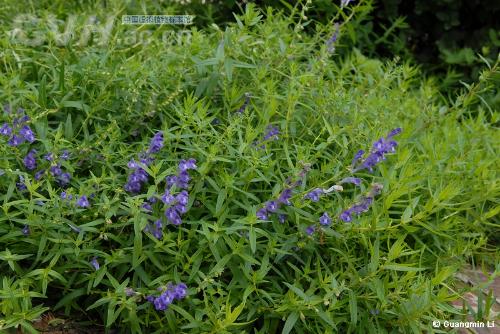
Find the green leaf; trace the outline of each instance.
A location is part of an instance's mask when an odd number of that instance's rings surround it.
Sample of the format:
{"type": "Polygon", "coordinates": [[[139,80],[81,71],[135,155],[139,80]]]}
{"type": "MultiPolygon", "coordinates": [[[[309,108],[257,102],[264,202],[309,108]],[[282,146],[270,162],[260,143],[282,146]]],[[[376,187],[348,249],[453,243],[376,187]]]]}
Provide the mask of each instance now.
{"type": "Polygon", "coordinates": [[[293,329],[295,324],[299,317],[299,316],[298,312],[294,312],[290,313],[285,322],[282,332],[282,334],[289,334],[292,330],[293,329]]]}

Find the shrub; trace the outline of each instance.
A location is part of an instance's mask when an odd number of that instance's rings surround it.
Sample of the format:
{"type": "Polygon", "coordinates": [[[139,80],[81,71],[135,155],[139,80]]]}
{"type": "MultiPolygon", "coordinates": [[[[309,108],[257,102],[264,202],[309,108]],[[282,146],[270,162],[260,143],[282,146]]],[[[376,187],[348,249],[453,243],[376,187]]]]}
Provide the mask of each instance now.
{"type": "Polygon", "coordinates": [[[2,329],[18,327],[34,333],[31,322],[48,309],[132,333],[189,332],[235,332],[284,333],[424,331],[432,331],[430,318],[451,319],[464,317],[446,303],[460,296],[448,288],[453,274],[487,244],[487,231],[497,227],[495,200],[500,190],[497,179],[498,134],[491,124],[498,122],[498,112],[473,103],[445,107],[437,99],[437,88],[430,82],[420,82],[417,70],[407,64],[372,60],[355,51],[341,60],[331,48],[342,40],[331,38],[337,28],[325,25],[312,37],[293,29],[294,20],[269,10],[264,14],[249,6],[224,32],[216,26],[201,32],[196,29],[169,46],[160,41],[161,30],[152,33],[151,44],[126,45],[118,40],[135,28],[117,25],[107,45],[57,46],[51,38],[32,48],[4,38],[0,97],[9,109],[2,114],[0,197],[0,251],[2,329]],[[21,137],[19,145],[8,144],[14,133],[21,137]]]}

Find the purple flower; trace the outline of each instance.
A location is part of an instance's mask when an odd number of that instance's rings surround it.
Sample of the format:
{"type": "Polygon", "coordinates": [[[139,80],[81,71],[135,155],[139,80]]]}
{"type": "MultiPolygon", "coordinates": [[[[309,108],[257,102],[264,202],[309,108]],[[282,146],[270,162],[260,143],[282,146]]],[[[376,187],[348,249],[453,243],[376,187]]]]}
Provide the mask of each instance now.
{"type": "Polygon", "coordinates": [[[360,178],[352,177],[347,177],[343,179],[339,182],[340,184],[347,183],[351,183],[357,185],[355,186],[360,186],[361,184],[361,180],[360,178]]]}
{"type": "MultiPolygon", "coordinates": [[[[179,300],[185,298],[187,294],[187,286],[183,283],[177,284],[179,285],[174,285],[168,284],[166,289],[163,291],[159,297],[147,296],[147,300],[153,304],[156,310],[161,311],[166,310],[171,303],[175,300],[179,300]]],[[[163,289],[159,289],[160,291],[163,289]]]]}
{"type": "Polygon", "coordinates": [[[137,293],[131,288],[127,287],[126,289],[125,287],[125,293],[127,297],[130,297],[135,295],[137,293]]]}
{"type": "Polygon", "coordinates": [[[148,153],[158,153],[161,149],[163,146],[163,140],[164,140],[162,131],[158,131],[154,136],[151,141],[148,153]]]}
{"type": "Polygon", "coordinates": [[[265,207],[268,212],[275,212],[278,208],[278,203],[275,201],[267,201],[265,207]]]}
{"type": "Polygon", "coordinates": [[[335,30],[332,36],[327,40],[326,44],[328,48],[328,52],[331,53],[335,51],[335,44],[338,38],[339,32],[339,23],[335,23],[334,28],[335,30]]]}
{"type": "Polygon", "coordinates": [[[90,207],[90,204],[86,196],[84,195],[83,195],[77,200],[76,205],[82,208],[86,208],[90,207]]]}
{"type": "Polygon", "coordinates": [[[30,234],[30,230],[28,225],[24,225],[23,229],[22,230],[23,235],[27,236],[28,235],[30,234]]]}
{"type": "Polygon", "coordinates": [[[279,214],[278,216],[278,220],[281,224],[285,223],[287,216],[284,214],[279,214]]]}
{"type": "Polygon", "coordinates": [[[5,104],[3,107],[3,109],[5,113],[10,114],[11,110],[11,106],[9,104],[5,104]]]}
{"type": "Polygon", "coordinates": [[[65,200],[66,198],[67,200],[67,193],[65,191],[61,192],[61,196],[60,194],[61,199],[65,200]]]}
{"type": "Polygon", "coordinates": [[[23,191],[27,190],[27,186],[25,185],[25,181],[23,176],[20,175],[19,178],[19,182],[16,183],[16,185],[18,189],[18,190],[23,191]]]}
{"type": "MultiPolygon", "coordinates": [[[[70,155],[69,151],[68,150],[64,150],[61,155],[60,158],[65,161],[69,159],[70,155]]],[[[50,159],[49,161],[51,161],[50,159]]]]}
{"type": "Polygon", "coordinates": [[[191,159],[185,160],[181,160],[178,167],[180,172],[186,171],[190,169],[197,169],[196,162],[196,160],[192,158],[191,159]]]}
{"type": "Polygon", "coordinates": [[[248,105],[250,101],[250,93],[245,93],[245,99],[244,103],[236,112],[240,114],[243,114],[248,106],[248,105]]]}
{"type": "Polygon", "coordinates": [[[9,140],[8,143],[8,145],[13,146],[13,147],[18,146],[24,142],[24,138],[20,136],[14,134],[9,140]]]}
{"type": "Polygon", "coordinates": [[[187,294],[187,288],[186,284],[182,283],[180,283],[172,288],[174,298],[180,300],[185,298],[187,294]]]}
{"type": "Polygon", "coordinates": [[[58,176],[62,174],[62,169],[60,168],[60,164],[52,166],[50,168],[50,174],[57,177],[58,176]]]}
{"type": "Polygon", "coordinates": [[[94,257],[90,262],[90,263],[94,268],[96,271],[99,270],[100,266],[99,262],[98,262],[96,257],[94,257]]]}
{"type": "Polygon", "coordinates": [[[166,177],[166,185],[167,189],[171,189],[170,188],[177,183],[177,176],[173,175],[170,175],[166,177]]]}
{"type": "Polygon", "coordinates": [[[181,170],[176,178],[176,186],[182,189],[187,189],[189,185],[190,177],[188,172],[186,171],[188,170],[181,170]]]}
{"type": "Polygon", "coordinates": [[[134,193],[138,193],[141,191],[142,185],[143,183],[147,182],[148,178],[148,174],[145,170],[141,168],[136,168],[128,177],[127,183],[125,184],[124,188],[127,192],[134,193]]]}
{"type": "Polygon", "coordinates": [[[152,206],[148,203],[143,203],[141,207],[146,211],[148,212],[152,212],[152,206]]]}
{"type": "Polygon", "coordinates": [[[179,225],[183,222],[182,221],[177,211],[174,207],[170,207],[166,209],[165,214],[166,218],[173,224],[175,225],[179,225]]]}
{"type": "Polygon", "coordinates": [[[139,168],[139,165],[134,161],[136,160],[132,159],[127,163],[127,166],[131,169],[135,169],[139,168]]]}
{"type": "Polygon", "coordinates": [[[183,205],[187,205],[189,198],[188,192],[185,190],[184,190],[177,194],[176,198],[177,202],[183,205]]]}
{"type": "Polygon", "coordinates": [[[340,216],[340,219],[345,222],[351,222],[352,220],[352,218],[350,210],[346,210],[342,212],[340,216]]]}
{"type": "Polygon", "coordinates": [[[396,135],[401,133],[402,132],[402,128],[395,128],[397,129],[393,129],[388,135],[387,138],[391,138],[396,135]]]}
{"type": "Polygon", "coordinates": [[[323,190],[320,188],[316,188],[304,196],[304,199],[309,199],[313,201],[314,202],[318,202],[320,198],[320,195],[323,194],[323,190]]]}
{"type": "Polygon", "coordinates": [[[290,188],[288,188],[283,190],[278,199],[278,202],[287,205],[291,205],[290,199],[292,195],[292,189],[290,188]]]}
{"type": "Polygon", "coordinates": [[[25,166],[28,170],[33,170],[37,168],[36,155],[35,157],[36,151],[37,150],[30,150],[23,160],[23,162],[25,166]]]}
{"type": "Polygon", "coordinates": [[[355,155],[352,161],[351,165],[351,169],[353,169],[357,162],[361,159],[365,152],[363,151],[365,150],[359,150],[355,155]]]}
{"type": "Polygon", "coordinates": [[[4,123],[0,128],[0,135],[6,136],[9,137],[12,133],[12,128],[6,123],[4,123]]]}
{"type": "Polygon", "coordinates": [[[60,186],[65,187],[69,184],[71,177],[71,175],[69,173],[65,172],[66,173],[62,173],[58,178],[58,182],[60,186]]]}
{"type": "Polygon", "coordinates": [[[24,125],[20,130],[19,133],[25,140],[31,143],[32,143],[35,141],[35,137],[33,132],[29,126],[28,125],[24,125]]]}
{"type": "Polygon", "coordinates": [[[397,142],[391,139],[392,137],[402,132],[401,128],[396,128],[390,132],[386,138],[381,138],[374,143],[371,150],[369,155],[356,167],[355,166],[359,160],[358,154],[356,155],[351,167],[354,173],[361,170],[367,169],[371,172],[374,166],[381,161],[385,160],[385,154],[395,152],[395,147],[397,146],[397,142]]]}
{"type": "Polygon", "coordinates": [[[315,225],[311,225],[307,227],[305,231],[306,231],[306,234],[310,236],[311,235],[315,232],[315,225]]]}
{"type": "Polygon", "coordinates": [[[50,152],[44,155],[44,159],[50,162],[52,162],[54,160],[54,156],[52,152],[50,152]]]}
{"type": "Polygon", "coordinates": [[[328,212],[324,212],[324,214],[320,217],[319,221],[321,225],[326,226],[330,225],[332,221],[332,220],[327,213],[328,212]]]}
{"type": "Polygon", "coordinates": [[[276,127],[272,125],[268,125],[266,129],[267,132],[264,137],[264,141],[274,137],[275,140],[279,140],[278,136],[280,133],[279,128],[276,127]]]}
{"type": "Polygon", "coordinates": [[[262,209],[259,209],[256,213],[257,218],[261,220],[267,220],[268,218],[268,214],[266,209],[264,208],[260,208],[262,209]]]}
{"type": "Polygon", "coordinates": [[[162,239],[163,235],[163,233],[162,228],[163,230],[163,225],[161,220],[162,219],[158,220],[154,223],[154,228],[152,232],[153,236],[159,240],[162,239]]]}
{"type": "Polygon", "coordinates": [[[175,197],[171,194],[169,190],[166,190],[164,194],[162,195],[161,199],[163,203],[169,205],[174,203],[175,199],[175,197]]]}

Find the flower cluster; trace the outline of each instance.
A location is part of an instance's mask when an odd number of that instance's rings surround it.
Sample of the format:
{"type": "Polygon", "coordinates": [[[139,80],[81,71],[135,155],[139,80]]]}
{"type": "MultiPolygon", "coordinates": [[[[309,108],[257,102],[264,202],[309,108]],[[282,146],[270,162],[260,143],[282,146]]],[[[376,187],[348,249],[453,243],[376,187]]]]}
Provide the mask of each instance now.
{"type": "Polygon", "coordinates": [[[353,214],[359,215],[364,212],[368,211],[369,208],[373,201],[374,197],[380,193],[383,188],[381,184],[376,183],[372,185],[372,188],[368,195],[363,197],[360,201],[352,206],[348,209],[344,210],[340,215],[340,219],[345,222],[351,222],[353,214]]]}
{"type": "MultiPolygon", "coordinates": [[[[127,165],[133,172],[128,176],[127,182],[124,187],[125,190],[130,193],[136,194],[140,193],[143,184],[145,184],[148,180],[148,175],[146,171],[141,167],[133,158],[127,165]]],[[[159,152],[163,146],[164,136],[163,138],[163,133],[159,130],[154,136],[151,141],[147,152],[143,152],[139,154],[140,163],[141,163],[147,166],[150,165],[153,160],[151,154],[155,154],[159,152]]]]}
{"type": "Polygon", "coordinates": [[[335,44],[338,38],[339,33],[340,29],[339,23],[335,23],[334,25],[334,29],[335,29],[333,34],[326,42],[327,49],[329,53],[333,53],[335,50],[335,44]]]}
{"type": "Polygon", "coordinates": [[[178,285],[173,285],[169,283],[165,289],[159,287],[159,291],[163,291],[162,292],[159,297],[149,296],[146,299],[154,305],[155,309],[159,311],[163,311],[167,309],[169,305],[173,303],[176,300],[180,300],[185,298],[187,294],[187,288],[186,284],[182,283],[176,284],[178,285]]]}
{"type": "Polygon", "coordinates": [[[191,158],[187,160],[182,160],[179,162],[177,175],[170,175],[166,177],[166,188],[164,193],[161,197],[161,201],[168,206],[165,211],[165,215],[168,221],[175,225],[179,225],[182,223],[181,216],[187,212],[187,205],[189,201],[189,195],[187,191],[189,184],[190,178],[188,170],[193,169],[197,169],[196,160],[191,158]],[[172,190],[174,186],[182,191],[174,195],[172,190]]]}
{"type": "Polygon", "coordinates": [[[389,133],[386,138],[381,138],[373,144],[370,152],[366,158],[362,159],[365,152],[361,150],[357,152],[352,162],[351,168],[353,172],[356,172],[364,169],[368,169],[371,173],[375,165],[381,161],[385,160],[385,154],[395,152],[395,147],[397,146],[397,142],[392,139],[397,134],[401,133],[401,128],[396,128],[389,133]]]}
{"type": "Polygon", "coordinates": [[[272,125],[268,125],[266,128],[266,132],[262,140],[257,142],[253,142],[256,147],[258,145],[260,149],[264,149],[266,145],[263,143],[272,139],[274,140],[278,140],[279,139],[278,135],[280,134],[280,131],[278,127],[272,125]]]}
{"type": "MultiPolygon", "coordinates": [[[[88,198],[86,195],[82,195],[82,196],[74,199],[76,199],[75,204],[77,207],[84,208],[88,208],[90,207],[90,203],[88,198]]],[[[62,200],[69,202],[73,200],[73,195],[71,194],[69,194],[65,191],[63,191],[60,196],[62,200]]],[[[89,196],[92,197],[93,197],[93,195],[89,196]]]]}
{"type": "Polygon", "coordinates": [[[26,123],[30,121],[30,119],[25,113],[24,109],[19,108],[16,115],[12,114],[10,106],[6,105],[4,108],[4,112],[13,117],[13,120],[11,124],[4,122],[0,127],[0,135],[4,136],[8,138],[8,145],[15,147],[20,145],[25,142],[33,143],[35,141],[35,137],[34,133],[28,124],[26,123]]]}
{"type": "MultiPolygon", "coordinates": [[[[276,200],[270,200],[265,203],[263,208],[257,210],[256,215],[258,219],[263,220],[268,220],[270,214],[275,213],[279,209],[282,204],[287,205],[291,205],[290,200],[293,194],[293,190],[297,187],[301,185],[306,174],[309,170],[309,165],[305,165],[301,171],[298,176],[298,178],[295,182],[291,182],[291,179],[289,178],[285,181],[287,187],[282,191],[276,200]]],[[[282,214],[278,215],[279,223],[284,223],[286,219],[286,215],[282,214]]]]}
{"type": "MultiPolygon", "coordinates": [[[[319,219],[319,224],[322,226],[330,226],[332,222],[332,220],[330,216],[329,216],[327,212],[324,212],[322,216],[319,219]]],[[[316,224],[312,224],[314,225],[311,225],[306,228],[306,234],[308,235],[312,235],[316,230],[316,224]]]]}

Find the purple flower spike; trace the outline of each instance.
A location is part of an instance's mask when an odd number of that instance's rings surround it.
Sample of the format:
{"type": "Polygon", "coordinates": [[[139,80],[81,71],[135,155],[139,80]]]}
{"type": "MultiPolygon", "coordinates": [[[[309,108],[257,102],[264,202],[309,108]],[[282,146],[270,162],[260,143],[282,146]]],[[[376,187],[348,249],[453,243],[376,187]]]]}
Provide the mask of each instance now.
{"type": "Polygon", "coordinates": [[[321,225],[326,226],[330,225],[332,221],[332,220],[327,213],[328,212],[324,212],[324,214],[320,217],[319,221],[321,225]]]}
{"type": "Polygon", "coordinates": [[[396,141],[392,140],[392,137],[402,132],[401,128],[396,128],[390,132],[386,138],[381,138],[374,143],[371,150],[369,155],[356,167],[355,167],[358,162],[360,157],[356,155],[351,168],[353,172],[356,172],[364,169],[368,169],[371,173],[373,171],[373,167],[378,163],[386,159],[384,154],[395,152],[396,145],[398,145],[396,141]]]}
{"type": "Polygon", "coordinates": [[[278,221],[282,224],[284,224],[286,220],[287,216],[285,214],[282,214],[278,215],[278,221]]]}
{"type": "Polygon", "coordinates": [[[82,208],[86,208],[90,207],[90,204],[86,196],[84,195],[83,195],[77,200],[76,205],[82,208]]]}
{"type": "Polygon", "coordinates": [[[161,149],[163,146],[163,142],[164,140],[162,131],[158,131],[154,136],[151,141],[148,153],[158,153],[161,149]]]}
{"type": "Polygon", "coordinates": [[[262,208],[257,211],[256,215],[259,220],[267,220],[268,218],[268,214],[266,209],[264,208],[262,208]]]}
{"type": "Polygon", "coordinates": [[[323,194],[323,190],[320,188],[316,188],[304,196],[305,199],[309,199],[313,201],[314,202],[318,202],[320,198],[320,195],[323,194]]]}
{"type": "Polygon", "coordinates": [[[272,125],[268,125],[266,129],[267,132],[264,137],[264,140],[267,140],[274,137],[274,140],[278,140],[279,139],[278,136],[280,133],[279,128],[276,127],[272,125]]]}
{"type": "Polygon", "coordinates": [[[4,123],[0,128],[0,135],[1,135],[9,137],[12,133],[12,128],[6,123],[4,123]]]}
{"type": "Polygon", "coordinates": [[[36,155],[35,157],[36,151],[37,150],[30,150],[23,160],[23,162],[25,166],[28,170],[33,170],[37,168],[36,155]]]}
{"type": "Polygon", "coordinates": [[[20,130],[19,133],[25,140],[31,143],[32,143],[35,141],[35,137],[33,132],[29,126],[28,125],[24,125],[20,130]]]}
{"type": "Polygon", "coordinates": [[[315,232],[315,225],[311,225],[307,227],[306,230],[306,234],[310,236],[315,232]]]}
{"type": "Polygon", "coordinates": [[[96,271],[99,270],[100,266],[99,262],[98,262],[96,257],[94,257],[90,262],[90,263],[94,268],[96,271]]]}

